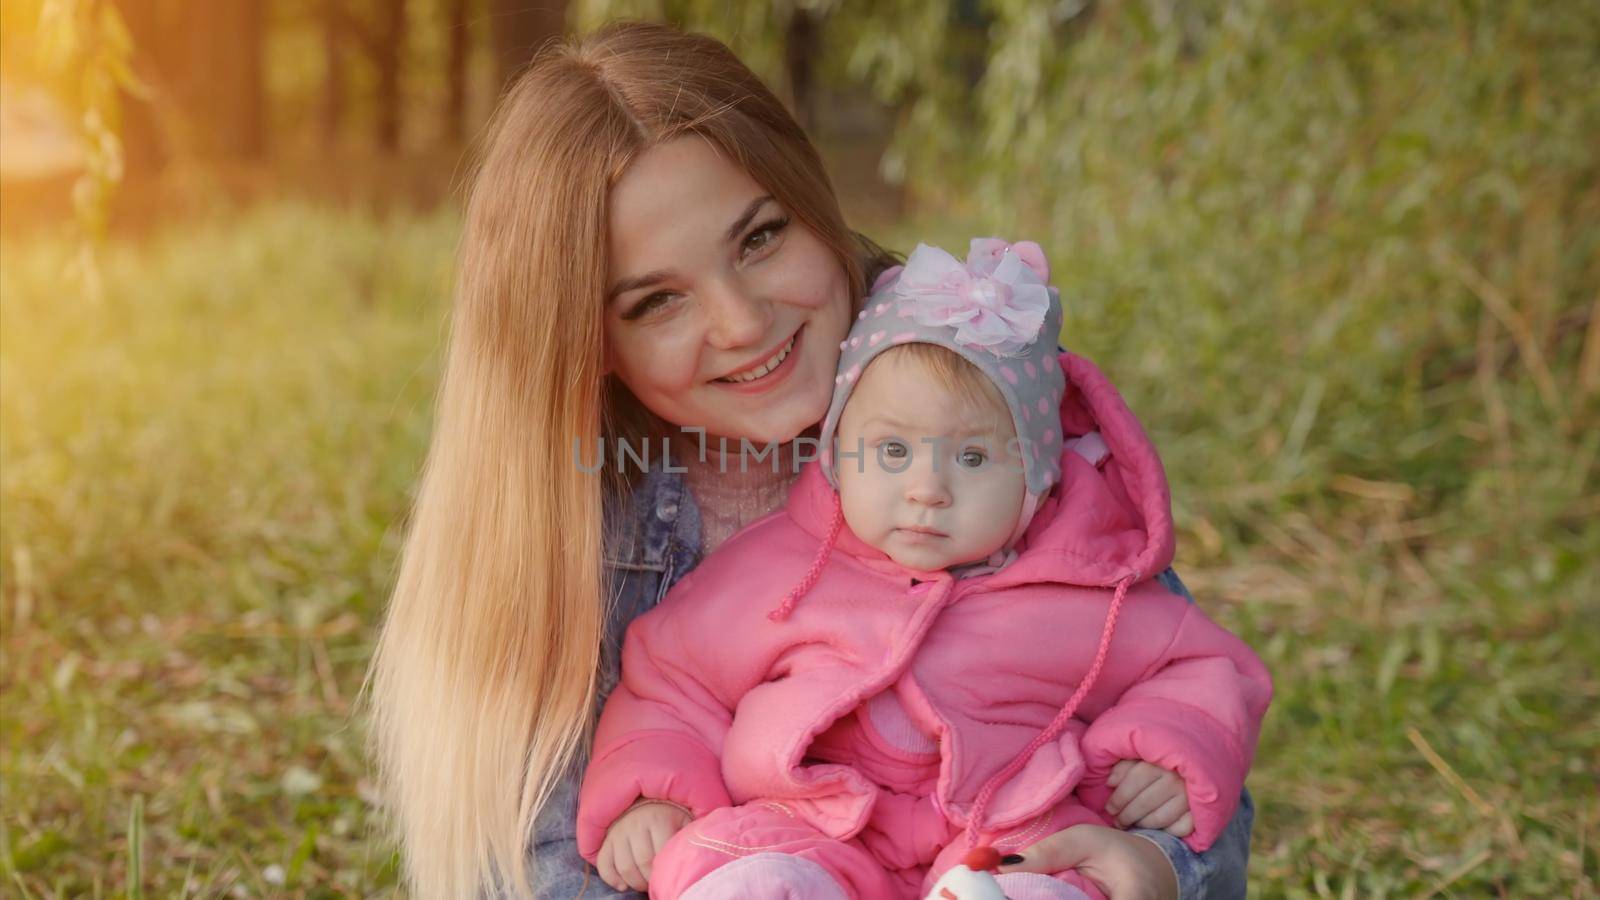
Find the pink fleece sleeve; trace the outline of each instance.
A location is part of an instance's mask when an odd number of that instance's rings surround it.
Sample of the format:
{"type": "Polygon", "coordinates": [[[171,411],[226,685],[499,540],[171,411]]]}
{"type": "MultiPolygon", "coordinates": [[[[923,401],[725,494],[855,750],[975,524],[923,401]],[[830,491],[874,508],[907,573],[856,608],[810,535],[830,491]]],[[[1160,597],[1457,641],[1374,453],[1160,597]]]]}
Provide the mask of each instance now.
{"type": "Polygon", "coordinates": [[[593,863],[606,833],[617,817],[641,797],[671,801],[686,806],[697,818],[718,807],[732,805],[721,774],[720,759],[723,741],[731,722],[731,704],[726,704],[710,681],[714,669],[699,658],[683,634],[695,630],[678,615],[683,604],[664,605],[637,619],[627,632],[622,655],[622,679],[606,702],[595,734],[593,752],[578,797],[577,836],[579,853],[593,863]]]}
{"type": "Polygon", "coordinates": [[[1081,798],[1094,809],[1102,810],[1112,791],[1105,782],[1114,764],[1125,759],[1143,760],[1177,772],[1184,780],[1195,830],[1185,840],[1198,853],[1210,847],[1234,814],[1245,778],[1252,761],[1262,720],[1272,695],[1272,683],[1265,666],[1243,641],[1209,620],[1197,607],[1189,606],[1170,645],[1147,674],[1090,724],[1081,742],[1088,771],[1078,790],[1081,798]]]}

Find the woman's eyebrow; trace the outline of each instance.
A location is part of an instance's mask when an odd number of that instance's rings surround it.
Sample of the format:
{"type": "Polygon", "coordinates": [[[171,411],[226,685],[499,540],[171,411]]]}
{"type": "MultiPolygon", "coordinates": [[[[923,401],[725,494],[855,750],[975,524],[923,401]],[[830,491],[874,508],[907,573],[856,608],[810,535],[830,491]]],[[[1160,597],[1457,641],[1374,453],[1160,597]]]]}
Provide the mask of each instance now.
{"type": "Polygon", "coordinates": [[[738,219],[731,224],[724,236],[724,242],[730,242],[735,240],[754,218],[764,204],[773,199],[770,195],[762,195],[749,204],[738,219]]]}
{"type": "MultiPolygon", "coordinates": [[[[613,302],[619,295],[666,280],[674,274],[666,270],[657,270],[621,280],[614,284],[607,293],[607,303],[613,302]]],[[[736,239],[755,217],[765,203],[774,199],[771,195],[762,195],[751,202],[734,222],[729,227],[724,236],[724,242],[730,242],[736,239]]]]}
{"type": "Polygon", "coordinates": [[[666,280],[671,277],[672,273],[666,270],[656,270],[642,275],[620,280],[611,287],[607,295],[607,304],[613,302],[622,294],[634,290],[652,285],[658,282],[666,280]]]}

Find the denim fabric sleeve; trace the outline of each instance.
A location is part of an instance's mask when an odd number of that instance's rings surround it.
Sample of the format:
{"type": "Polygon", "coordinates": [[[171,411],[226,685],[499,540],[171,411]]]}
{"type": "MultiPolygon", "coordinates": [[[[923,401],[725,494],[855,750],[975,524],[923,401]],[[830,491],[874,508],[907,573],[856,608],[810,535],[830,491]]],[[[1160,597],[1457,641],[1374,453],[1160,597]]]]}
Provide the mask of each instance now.
{"type": "MultiPolygon", "coordinates": [[[[536,819],[533,843],[537,867],[530,877],[536,900],[567,900],[571,898],[631,898],[643,900],[643,894],[632,892],[616,892],[601,880],[593,868],[579,855],[576,834],[577,796],[588,760],[586,754],[574,760],[549,801],[536,819]]],[[[645,571],[641,572],[612,573],[613,581],[618,590],[600,659],[597,711],[619,680],[620,645],[627,623],[653,599],[660,573],[645,571]]]]}
{"type": "MultiPolygon", "coordinates": [[[[1182,840],[1164,831],[1148,829],[1133,829],[1132,833],[1140,835],[1156,843],[1168,857],[1177,875],[1180,900],[1228,900],[1245,897],[1250,832],[1253,825],[1253,801],[1247,789],[1243,789],[1236,813],[1213,845],[1202,853],[1196,853],[1182,840]]],[[[1157,580],[1170,591],[1194,603],[1194,597],[1173,569],[1169,568],[1157,576],[1157,580]]]]}
{"type": "MultiPolygon", "coordinates": [[[[571,898],[628,898],[643,900],[643,895],[635,892],[617,892],[608,886],[579,854],[576,836],[577,795],[589,759],[583,754],[574,759],[535,821],[532,848],[534,856],[530,878],[536,900],[567,900],[571,898]]],[[[612,582],[617,592],[601,653],[598,677],[597,711],[618,681],[620,643],[627,624],[652,597],[661,574],[651,571],[612,572],[612,582]]]]}
{"type": "Polygon", "coordinates": [[[1177,875],[1179,900],[1237,900],[1246,896],[1250,832],[1252,828],[1254,809],[1250,793],[1246,788],[1241,794],[1238,809],[1215,843],[1203,853],[1196,853],[1182,840],[1162,830],[1136,829],[1130,831],[1156,843],[1168,857],[1177,875]]]}
{"type": "Polygon", "coordinates": [[[1167,588],[1170,592],[1183,597],[1191,604],[1195,603],[1195,599],[1192,594],[1176,573],[1174,569],[1170,567],[1157,576],[1157,581],[1167,588]]]}
{"type": "Polygon", "coordinates": [[[571,898],[626,898],[642,900],[643,895],[635,892],[617,892],[602,881],[592,867],[579,855],[575,833],[576,801],[579,783],[587,760],[576,759],[535,821],[533,847],[536,855],[530,862],[529,878],[536,900],[567,900],[571,898]]]}

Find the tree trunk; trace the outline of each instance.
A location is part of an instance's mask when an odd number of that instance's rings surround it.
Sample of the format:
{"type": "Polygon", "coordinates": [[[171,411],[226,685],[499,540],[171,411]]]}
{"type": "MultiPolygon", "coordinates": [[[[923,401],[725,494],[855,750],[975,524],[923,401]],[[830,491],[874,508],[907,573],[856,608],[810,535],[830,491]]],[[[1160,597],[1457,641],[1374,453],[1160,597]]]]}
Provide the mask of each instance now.
{"type": "Polygon", "coordinates": [[[463,140],[466,129],[466,112],[470,42],[469,23],[469,0],[446,0],[448,58],[447,56],[447,90],[443,133],[450,142],[457,143],[463,140]]]}
{"type": "Polygon", "coordinates": [[[502,91],[528,63],[536,52],[549,40],[560,37],[565,30],[568,0],[490,0],[490,22],[502,91]]]}
{"type": "Polygon", "coordinates": [[[232,158],[258,158],[264,154],[266,143],[264,66],[265,0],[217,0],[211,3],[188,5],[170,26],[177,29],[186,45],[184,72],[178,75],[178,95],[202,154],[232,158]]]}
{"type": "MultiPolygon", "coordinates": [[[[264,117],[266,105],[264,74],[265,0],[230,0],[216,4],[224,24],[213,37],[197,31],[193,40],[207,47],[206,57],[211,64],[209,71],[218,75],[207,94],[206,111],[221,125],[217,149],[224,155],[236,158],[259,158],[265,152],[266,134],[264,117]]],[[[208,72],[204,67],[194,73],[196,84],[206,84],[208,72]]]]}
{"type": "Polygon", "coordinates": [[[320,126],[322,141],[326,148],[332,149],[338,144],[345,108],[345,18],[347,14],[342,0],[323,0],[322,20],[325,72],[320,113],[320,126]]]}
{"type": "Polygon", "coordinates": [[[150,89],[150,100],[126,96],[123,132],[128,165],[131,171],[154,171],[172,155],[165,136],[184,136],[184,149],[201,156],[256,159],[265,153],[267,143],[264,56],[267,0],[223,0],[181,5],[161,0],[117,0],[134,45],[135,72],[150,89]]]}
{"type": "Polygon", "coordinates": [[[399,147],[401,122],[400,99],[400,76],[401,52],[405,37],[405,0],[384,0],[380,10],[379,36],[373,55],[378,74],[377,97],[376,139],[380,149],[387,153],[394,153],[399,147]]]}
{"type": "Polygon", "coordinates": [[[122,124],[121,131],[125,170],[132,176],[155,173],[164,167],[169,157],[161,114],[162,106],[170,106],[170,100],[162,95],[169,89],[168,80],[172,65],[169,33],[163,22],[157,0],[117,0],[117,8],[127,28],[132,44],[132,69],[142,84],[149,88],[151,97],[139,97],[125,91],[120,92],[122,124]]]}
{"type": "Polygon", "coordinates": [[[813,79],[816,59],[820,53],[820,26],[813,13],[803,8],[796,8],[792,13],[785,32],[785,61],[791,109],[802,128],[811,133],[815,125],[813,79]]]}

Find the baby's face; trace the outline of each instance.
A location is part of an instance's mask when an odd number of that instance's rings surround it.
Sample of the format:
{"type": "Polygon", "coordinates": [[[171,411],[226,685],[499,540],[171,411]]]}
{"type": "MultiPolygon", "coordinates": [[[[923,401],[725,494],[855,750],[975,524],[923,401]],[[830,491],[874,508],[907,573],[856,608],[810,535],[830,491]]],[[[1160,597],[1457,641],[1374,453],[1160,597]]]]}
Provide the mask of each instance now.
{"type": "Polygon", "coordinates": [[[837,429],[839,459],[835,461],[844,518],[855,535],[907,568],[937,570],[984,559],[1004,545],[1018,519],[1026,492],[1021,463],[1016,453],[1014,426],[1006,409],[975,408],[933,384],[915,363],[891,353],[877,358],[866,368],[841,415],[837,429]],[[864,452],[859,460],[846,455],[861,447],[864,452]]]}

